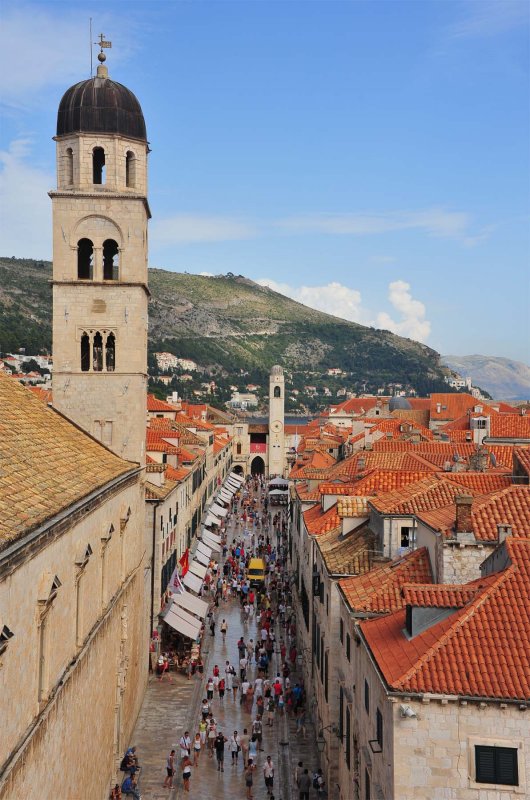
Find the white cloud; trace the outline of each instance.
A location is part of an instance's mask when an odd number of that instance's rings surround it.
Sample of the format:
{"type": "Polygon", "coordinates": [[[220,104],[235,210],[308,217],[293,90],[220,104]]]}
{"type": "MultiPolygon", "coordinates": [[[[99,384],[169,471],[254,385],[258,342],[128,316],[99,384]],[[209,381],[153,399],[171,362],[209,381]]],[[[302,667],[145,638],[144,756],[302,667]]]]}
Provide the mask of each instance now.
{"type": "MultiPolygon", "coordinates": [[[[52,87],[63,90],[70,84],[90,75],[89,29],[87,12],[84,8],[68,7],[63,3],[46,7],[28,3],[23,5],[4,4],[2,16],[2,46],[0,50],[0,93],[4,104],[13,109],[20,109],[29,106],[34,107],[43,91],[52,87]]],[[[95,41],[100,31],[112,32],[115,46],[119,43],[115,50],[107,51],[112,75],[112,66],[128,59],[135,48],[137,39],[134,23],[128,14],[115,16],[98,7],[97,20],[94,24],[92,39],[95,41]]],[[[98,49],[94,46],[93,51],[95,68],[98,49]]],[[[47,104],[49,98],[43,97],[42,102],[47,104]]]]}
{"type": "Polygon", "coordinates": [[[448,34],[451,39],[484,38],[501,34],[519,27],[528,26],[529,20],[529,10],[528,3],[523,0],[482,0],[465,3],[466,15],[448,28],[448,34]]]}
{"type": "Polygon", "coordinates": [[[0,197],[2,253],[7,256],[15,256],[42,259],[51,257],[51,202],[47,195],[54,182],[54,176],[43,170],[30,165],[31,139],[18,139],[12,141],[7,151],[0,151],[0,197]]]}
{"type": "Polygon", "coordinates": [[[246,221],[227,217],[211,215],[198,215],[182,213],[167,218],[154,221],[150,229],[151,240],[155,246],[208,242],[241,240],[252,238],[258,234],[256,227],[246,221]]]}
{"type": "Polygon", "coordinates": [[[323,213],[286,218],[277,222],[278,227],[294,233],[308,233],[312,232],[339,235],[354,235],[358,236],[379,234],[404,230],[421,230],[430,235],[451,238],[464,238],[471,221],[467,213],[434,208],[417,211],[391,211],[379,213],[323,213]]]}
{"type": "Polygon", "coordinates": [[[363,306],[361,293],[338,282],[331,282],[325,285],[315,286],[294,286],[266,278],[257,279],[257,282],[308,306],[340,318],[389,330],[395,333],[423,342],[428,338],[431,328],[430,322],[425,318],[426,312],[425,305],[411,296],[409,284],[401,280],[390,282],[388,300],[400,317],[395,321],[387,312],[381,311],[375,315],[363,306]]]}
{"type": "Polygon", "coordinates": [[[395,320],[385,312],[380,312],[376,319],[377,327],[388,329],[395,333],[423,342],[428,338],[431,330],[430,322],[425,318],[426,312],[425,305],[420,301],[414,299],[410,292],[410,283],[400,280],[389,283],[389,301],[396,311],[401,315],[401,319],[395,320]]]}

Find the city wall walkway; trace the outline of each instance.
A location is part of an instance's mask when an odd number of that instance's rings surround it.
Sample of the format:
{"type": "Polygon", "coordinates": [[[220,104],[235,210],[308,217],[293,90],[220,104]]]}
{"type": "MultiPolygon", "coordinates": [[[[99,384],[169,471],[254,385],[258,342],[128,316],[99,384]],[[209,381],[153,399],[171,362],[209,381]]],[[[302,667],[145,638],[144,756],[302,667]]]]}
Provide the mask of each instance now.
{"type": "MultiPolygon", "coordinates": [[[[236,800],[247,797],[241,752],[237,766],[232,766],[228,742],[225,746],[225,771],[218,773],[215,757],[209,759],[205,748],[201,753],[198,767],[191,770],[190,793],[183,791],[178,742],[186,729],[192,739],[198,730],[201,700],[206,696],[206,682],[216,663],[223,674],[226,659],[237,668],[239,659],[237,641],[242,634],[246,642],[251,638],[256,642],[258,634],[255,618],[243,624],[238,600],[220,601],[216,616],[216,632],[214,637],[205,631],[202,652],[204,663],[204,675],[197,674],[189,680],[184,675],[172,673],[172,683],[151,676],[141,711],[130,744],[136,745],[142,770],[139,784],[142,800],[181,800],[187,796],[199,800],[236,800]],[[163,788],[167,755],[172,748],[176,750],[174,786],[172,790],[163,788]],[[225,643],[218,628],[223,617],[228,622],[228,630],[225,643]]],[[[267,755],[271,755],[275,768],[275,775],[273,792],[275,800],[293,800],[299,796],[293,785],[293,769],[300,760],[311,772],[319,766],[315,732],[308,717],[306,739],[296,735],[295,720],[276,711],[273,728],[266,727],[266,713],[263,719],[263,752],[259,753],[252,794],[255,800],[264,800],[268,797],[263,776],[263,766],[267,755]]],[[[239,701],[239,692],[235,700],[228,690],[222,703],[215,692],[211,706],[219,727],[228,740],[235,730],[242,733],[245,726],[250,733],[255,713],[247,713],[239,701]]],[[[280,668],[278,651],[274,656],[268,675],[274,677],[280,668]]],[[[249,679],[257,678],[257,667],[253,664],[248,671],[249,679]]],[[[277,642],[283,636],[278,623],[275,630],[277,642]]],[[[291,674],[292,686],[297,682],[297,674],[291,674]]],[[[234,527],[229,530],[229,542],[234,536],[234,527]]]]}

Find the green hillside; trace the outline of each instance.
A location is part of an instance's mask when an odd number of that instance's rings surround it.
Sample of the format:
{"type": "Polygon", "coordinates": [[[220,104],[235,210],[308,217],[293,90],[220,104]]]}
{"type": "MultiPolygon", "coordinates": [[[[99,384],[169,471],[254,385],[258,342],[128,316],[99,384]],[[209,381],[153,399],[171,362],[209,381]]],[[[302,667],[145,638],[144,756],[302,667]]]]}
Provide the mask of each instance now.
{"type": "MultiPolygon", "coordinates": [[[[350,382],[362,381],[372,386],[396,382],[412,386],[421,393],[441,388],[443,376],[438,354],[428,347],[385,331],[364,327],[309,308],[241,276],[230,275],[209,277],[150,269],[149,284],[151,290],[149,343],[150,351],[166,350],[182,357],[192,358],[205,368],[221,368],[227,374],[236,374],[242,370],[254,374],[264,373],[277,362],[290,371],[321,372],[330,367],[338,367],[350,373],[350,382]]],[[[0,258],[0,349],[5,352],[25,347],[27,352],[35,353],[51,348],[51,266],[50,262],[0,258]]]]}

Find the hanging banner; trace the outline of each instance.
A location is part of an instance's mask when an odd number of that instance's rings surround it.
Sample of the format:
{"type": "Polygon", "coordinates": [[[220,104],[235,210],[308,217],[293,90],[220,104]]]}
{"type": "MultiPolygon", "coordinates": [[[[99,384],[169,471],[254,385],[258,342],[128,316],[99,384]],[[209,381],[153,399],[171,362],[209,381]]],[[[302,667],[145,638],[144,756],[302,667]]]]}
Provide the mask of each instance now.
{"type": "Polygon", "coordinates": [[[189,568],[189,547],[186,550],[179,560],[179,564],[181,568],[181,577],[183,578],[187,572],[189,568]]]}
{"type": "Polygon", "coordinates": [[[178,573],[178,567],[175,567],[168,586],[168,590],[173,594],[178,594],[184,592],[184,587],[181,582],[180,577],[178,573]]]}

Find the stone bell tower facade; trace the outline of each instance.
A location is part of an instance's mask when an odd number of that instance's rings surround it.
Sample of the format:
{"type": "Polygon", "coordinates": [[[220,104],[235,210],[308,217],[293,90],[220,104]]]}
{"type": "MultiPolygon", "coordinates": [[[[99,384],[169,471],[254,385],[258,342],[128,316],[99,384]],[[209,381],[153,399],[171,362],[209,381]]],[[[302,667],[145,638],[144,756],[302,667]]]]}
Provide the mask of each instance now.
{"type": "Polygon", "coordinates": [[[109,79],[106,65],[100,64],[95,77],[75,85],[66,92],[59,106],[56,136],[57,188],[50,192],[53,208],[53,406],[124,459],[144,464],[145,456],[144,444],[146,413],[148,299],[147,225],[150,214],[147,198],[147,159],[149,151],[143,114],[136,98],[127,88],[109,79]]]}
{"type": "Polygon", "coordinates": [[[269,387],[269,426],[268,449],[268,472],[270,476],[284,476],[286,466],[285,449],[284,413],[285,393],[285,381],[282,367],[277,365],[271,368],[269,387]]]}

